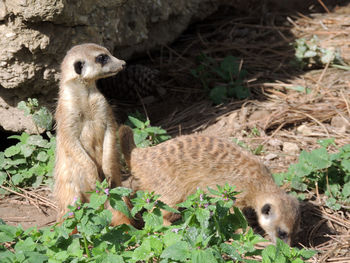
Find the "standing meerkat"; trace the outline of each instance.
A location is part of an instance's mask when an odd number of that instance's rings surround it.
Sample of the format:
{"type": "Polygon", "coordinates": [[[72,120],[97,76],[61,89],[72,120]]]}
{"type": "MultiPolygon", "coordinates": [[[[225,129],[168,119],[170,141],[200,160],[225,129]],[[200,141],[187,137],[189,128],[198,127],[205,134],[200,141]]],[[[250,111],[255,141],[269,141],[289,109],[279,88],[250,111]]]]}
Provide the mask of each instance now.
{"type": "MultiPolygon", "coordinates": [[[[256,211],[260,225],[274,242],[277,237],[289,244],[298,230],[300,218],[299,203],[297,199],[287,194],[276,185],[268,169],[253,155],[240,149],[237,145],[226,140],[202,135],[191,135],[181,136],[162,143],[156,146],[147,148],[136,148],[132,131],[128,126],[122,126],[119,131],[121,148],[132,175],[132,190],[149,190],[161,195],[160,199],[171,207],[175,207],[177,203],[183,202],[187,196],[194,193],[198,187],[206,191],[207,187],[215,188],[226,183],[235,186],[237,190],[242,192],[237,196],[236,205],[240,208],[252,208],[256,211]]],[[[167,220],[172,217],[168,211],[164,215],[165,223],[170,224],[167,220]]]]}
{"type": "MultiPolygon", "coordinates": [[[[57,135],[56,158],[54,175],[55,179],[54,193],[58,203],[58,222],[68,211],[67,206],[73,204],[75,198],[79,198],[83,202],[88,202],[89,196],[85,193],[94,190],[97,181],[107,180],[110,187],[121,186],[121,180],[119,158],[116,146],[117,126],[112,110],[105,98],[97,89],[96,80],[111,76],[123,69],[125,62],[116,58],[105,48],[95,44],[89,43],[75,46],[68,51],[61,65],[61,76],[58,102],[55,116],[57,125],[56,129],[57,135]]],[[[130,222],[121,212],[113,211],[112,225],[130,222]]]]}

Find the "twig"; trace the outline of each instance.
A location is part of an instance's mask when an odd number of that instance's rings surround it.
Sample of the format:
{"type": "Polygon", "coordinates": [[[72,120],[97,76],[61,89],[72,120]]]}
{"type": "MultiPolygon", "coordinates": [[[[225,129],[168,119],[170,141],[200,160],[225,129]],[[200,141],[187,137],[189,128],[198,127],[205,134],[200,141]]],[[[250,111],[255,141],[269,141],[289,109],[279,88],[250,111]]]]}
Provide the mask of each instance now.
{"type": "Polygon", "coordinates": [[[318,1],[320,4],[325,10],[328,14],[330,13],[329,9],[327,7],[323,2],[322,0],[318,0],[318,1]]]}

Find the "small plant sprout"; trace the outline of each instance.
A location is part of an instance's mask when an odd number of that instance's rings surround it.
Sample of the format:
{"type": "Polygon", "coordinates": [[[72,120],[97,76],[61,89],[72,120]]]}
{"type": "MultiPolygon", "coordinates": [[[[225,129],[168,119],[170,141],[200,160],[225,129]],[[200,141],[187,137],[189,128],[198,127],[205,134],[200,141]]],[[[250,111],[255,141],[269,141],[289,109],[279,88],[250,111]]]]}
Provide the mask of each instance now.
{"type": "MultiPolygon", "coordinates": [[[[19,102],[17,107],[22,110],[24,111],[25,116],[32,116],[33,121],[36,126],[48,131],[52,130],[53,117],[51,113],[46,107],[40,106],[38,100],[34,98],[28,98],[27,102],[23,101],[19,102]]],[[[37,127],[37,129],[39,135],[39,131],[37,127]]]]}
{"type": "Polygon", "coordinates": [[[318,66],[318,67],[327,65],[327,64],[348,70],[350,69],[350,67],[346,65],[342,59],[339,51],[332,47],[326,48],[321,47],[319,38],[315,35],[310,39],[308,40],[304,38],[300,38],[296,40],[294,44],[295,52],[295,64],[302,69],[307,68],[314,66],[318,66]]]}
{"type": "Polygon", "coordinates": [[[225,102],[229,98],[234,97],[238,99],[244,99],[250,96],[250,92],[248,88],[243,85],[244,78],[247,74],[246,70],[242,69],[242,63],[236,58],[232,56],[227,56],[219,63],[212,58],[204,54],[203,54],[198,57],[198,61],[200,64],[197,68],[192,70],[191,73],[194,77],[200,80],[205,90],[209,95],[209,97],[213,102],[215,104],[220,104],[225,102]]]}
{"type": "Polygon", "coordinates": [[[147,119],[146,121],[142,121],[140,116],[140,119],[137,118],[132,116],[128,116],[129,119],[128,124],[133,128],[134,138],[135,143],[137,147],[146,147],[153,146],[160,143],[165,141],[171,138],[171,136],[167,135],[165,130],[159,127],[155,127],[150,125],[150,121],[147,119]]]}

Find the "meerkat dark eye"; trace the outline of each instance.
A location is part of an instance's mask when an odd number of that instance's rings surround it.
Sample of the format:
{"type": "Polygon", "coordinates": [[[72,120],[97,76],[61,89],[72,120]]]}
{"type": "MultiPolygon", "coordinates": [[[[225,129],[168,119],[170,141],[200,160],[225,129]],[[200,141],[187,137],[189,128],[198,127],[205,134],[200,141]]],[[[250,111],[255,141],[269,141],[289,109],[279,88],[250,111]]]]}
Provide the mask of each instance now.
{"type": "Polygon", "coordinates": [[[74,63],[74,68],[75,72],[79,75],[81,75],[84,64],[84,62],[80,61],[78,61],[74,63]]]}
{"type": "Polygon", "coordinates": [[[104,54],[102,54],[98,55],[95,59],[95,61],[103,66],[109,61],[110,57],[108,55],[104,54]]]}
{"type": "Polygon", "coordinates": [[[288,233],[285,231],[279,228],[277,230],[278,238],[282,239],[280,240],[284,240],[288,237],[288,233]]]}
{"type": "Polygon", "coordinates": [[[262,207],[261,212],[262,214],[269,215],[270,214],[271,206],[270,204],[266,204],[262,207]]]}

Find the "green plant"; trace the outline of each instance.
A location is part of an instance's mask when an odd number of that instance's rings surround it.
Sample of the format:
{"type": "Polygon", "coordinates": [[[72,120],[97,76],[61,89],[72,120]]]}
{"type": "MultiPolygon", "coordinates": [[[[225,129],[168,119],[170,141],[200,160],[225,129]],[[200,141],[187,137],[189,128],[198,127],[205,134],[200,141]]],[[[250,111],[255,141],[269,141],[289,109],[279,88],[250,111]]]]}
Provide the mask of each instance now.
{"type": "MultiPolygon", "coordinates": [[[[38,100],[34,98],[28,98],[27,102],[23,101],[19,102],[17,107],[25,112],[25,116],[31,115],[34,123],[36,126],[49,131],[52,129],[53,118],[51,113],[46,107],[40,106],[38,100]]],[[[38,127],[37,129],[37,130],[39,134],[38,127]]]]}
{"type": "Polygon", "coordinates": [[[232,141],[242,148],[247,150],[251,152],[252,154],[257,155],[261,155],[264,151],[263,145],[261,144],[259,144],[256,148],[252,148],[243,141],[240,140],[236,138],[233,138],[232,141]]]}
{"type": "Polygon", "coordinates": [[[339,51],[332,47],[328,48],[324,48],[320,47],[320,41],[315,34],[311,39],[307,40],[305,38],[301,38],[297,39],[294,43],[295,53],[295,59],[294,64],[303,69],[305,68],[309,68],[312,66],[323,66],[327,64],[333,65],[341,68],[349,70],[350,68],[346,66],[341,57],[339,51]]]}
{"type": "Polygon", "coordinates": [[[43,184],[51,184],[52,180],[52,174],[55,158],[55,147],[56,143],[55,138],[51,133],[47,133],[49,139],[45,139],[40,135],[30,135],[26,133],[22,133],[21,135],[14,135],[7,138],[18,140],[17,144],[9,147],[4,152],[0,152],[0,185],[8,185],[11,189],[16,189],[16,186],[24,187],[28,186],[32,186],[35,188],[43,184]]]}
{"type": "Polygon", "coordinates": [[[129,122],[129,126],[133,127],[134,139],[135,143],[137,147],[146,147],[153,146],[160,143],[165,141],[171,138],[171,136],[167,135],[165,130],[159,127],[155,127],[150,125],[150,121],[149,119],[145,120],[143,120],[142,116],[137,117],[129,116],[128,115],[129,122]]]}
{"type": "Polygon", "coordinates": [[[300,258],[305,258],[307,259],[312,257],[316,252],[312,250],[308,250],[302,249],[300,250],[296,248],[291,248],[285,243],[279,239],[276,241],[276,245],[270,245],[266,247],[262,253],[263,258],[262,262],[265,263],[286,262],[296,263],[300,263],[304,261],[300,258]]]}
{"type": "MultiPolygon", "coordinates": [[[[327,148],[329,145],[334,144],[334,140],[327,140],[318,141],[321,147],[310,152],[302,151],[299,157],[298,163],[291,165],[286,173],[283,173],[274,175],[276,182],[281,185],[284,182],[289,182],[292,189],[303,192],[313,188],[317,185],[319,190],[325,194],[328,197],[326,203],[331,209],[339,210],[344,205],[350,203],[350,145],[346,145],[340,148],[338,152],[332,154],[328,153],[327,148]]],[[[304,194],[299,194],[300,199],[304,197],[304,194]]]]}
{"type": "Polygon", "coordinates": [[[21,227],[8,226],[0,222],[0,262],[7,262],[128,262],[132,263],[141,262],[191,262],[195,263],[236,262],[259,262],[250,258],[257,255],[262,256],[264,262],[276,262],[269,259],[276,258],[275,253],[281,261],[277,262],[303,262],[302,258],[308,259],[315,253],[288,247],[280,242],[276,246],[269,246],[264,250],[256,249],[254,245],[264,240],[250,229],[246,231],[247,223],[239,209],[235,208],[231,211],[237,193],[231,186],[218,187],[218,190],[209,189],[211,197],[199,189],[179,206],[183,208],[181,220],[170,226],[163,226],[162,210],[175,211],[160,201],[158,196],[152,193],[138,192],[133,200],[134,207],[130,213],[121,198],[129,195],[132,190],[125,188],[108,189],[105,181],[97,184],[95,192],[91,193],[90,202],[82,204],[78,199],[71,207],[63,224],[41,229],[32,228],[25,230],[21,227]],[[109,227],[112,215],[110,211],[104,209],[104,205],[107,200],[113,207],[124,212],[129,216],[141,212],[146,226],[140,230],[127,225],[109,227]],[[244,229],[242,235],[233,232],[240,228],[244,229]],[[77,234],[69,234],[76,228],[77,234]]]}
{"type": "MultiPolygon", "coordinates": [[[[43,184],[51,184],[52,180],[52,173],[54,165],[54,158],[56,142],[55,137],[47,130],[46,135],[47,139],[40,135],[31,135],[25,132],[20,135],[14,135],[7,138],[19,140],[16,144],[9,147],[3,152],[0,152],[0,185],[6,185],[14,190],[18,187],[32,186],[35,188],[43,184]]],[[[39,107],[38,100],[29,98],[28,102],[20,101],[17,108],[23,109],[26,115],[31,115],[35,124],[39,127],[49,130],[52,129],[52,114],[44,107],[39,107]]],[[[5,193],[7,192],[0,188],[0,193],[5,193]]]]}
{"type": "Polygon", "coordinates": [[[195,69],[191,70],[191,74],[196,78],[200,80],[205,90],[209,94],[209,98],[213,101],[214,104],[219,104],[225,102],[229,98],[234,97],[240,99],[244,99],[250,96],[250,92],[248,88],[243,86],[243,80],[247,73],[247,71],[241,68],[241,65],[237,58],[230,56],[225,57],[219,64],[212,58],[202,53],[198,58],[200,65],[195,69]]]}

